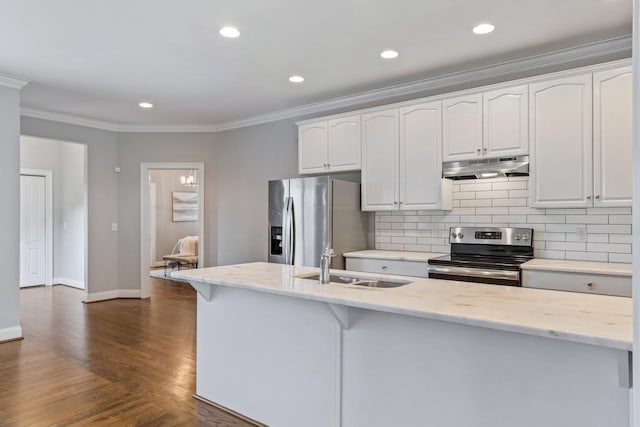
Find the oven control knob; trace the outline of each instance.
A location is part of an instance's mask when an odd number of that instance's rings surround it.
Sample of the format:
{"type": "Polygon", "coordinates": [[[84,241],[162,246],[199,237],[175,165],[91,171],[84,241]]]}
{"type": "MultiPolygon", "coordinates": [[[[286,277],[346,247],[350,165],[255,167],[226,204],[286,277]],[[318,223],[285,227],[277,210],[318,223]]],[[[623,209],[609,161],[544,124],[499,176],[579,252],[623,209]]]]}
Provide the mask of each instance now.
{"type": "Polygon", "coordinates": [[[452,234],[451,232],[451,236],[454,240],[457,236],[457,235],[454,231],[452,234]]]}
{"type": "Polygon", "coordinates": [[[515,240],[518,241],[521,239],[521,236],[516,234],[514,237],[515,240]]]}
{"type": "Polygon", "coordinates": [[[526,240],[525,241],[529,239],[529,236],[527,234],[523,234],[522,236],[522,240],[526,240]]]}
{"type": "Polygon", "coordinates": [[[462,239],[464,236],[465,235],[461,232],[460,231],[457,235],[458,238],[462,239]]]}

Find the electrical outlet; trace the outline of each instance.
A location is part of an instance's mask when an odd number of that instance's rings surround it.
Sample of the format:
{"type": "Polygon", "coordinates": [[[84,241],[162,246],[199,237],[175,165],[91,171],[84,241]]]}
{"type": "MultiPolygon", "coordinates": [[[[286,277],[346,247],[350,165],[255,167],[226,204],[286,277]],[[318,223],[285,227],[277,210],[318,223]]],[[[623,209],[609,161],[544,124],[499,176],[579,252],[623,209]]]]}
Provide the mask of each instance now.
{"type": "Polygon", "coordinates": [[[587,234],[586,227],[577,227],[576,229],[576,233],[577,241],[584,242],[587,240],[587,234]]]}
{"type": "Polygon", "coordinates": [[[111,230],[115,232],[116,231],[118,231],[118,224],[119,223],[115,222],[111,224],[111,230]]]}

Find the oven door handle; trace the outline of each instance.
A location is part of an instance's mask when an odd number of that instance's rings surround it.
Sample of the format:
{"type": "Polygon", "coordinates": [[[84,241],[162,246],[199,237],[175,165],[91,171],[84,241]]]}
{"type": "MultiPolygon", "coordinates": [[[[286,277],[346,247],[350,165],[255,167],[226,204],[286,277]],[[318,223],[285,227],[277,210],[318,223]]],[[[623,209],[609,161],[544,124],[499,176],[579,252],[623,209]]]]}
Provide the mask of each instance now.
{"type": "Polygon", "coordinates": [[[432,265],[428,265],[428,273],[444,274],[454,276],[475,277],[482,278],[499,279],[517,281],[519,280],[519,271],[508,271],[500,270],[482,269],[459,267],[453,266],[449,267],[432,265]]]}

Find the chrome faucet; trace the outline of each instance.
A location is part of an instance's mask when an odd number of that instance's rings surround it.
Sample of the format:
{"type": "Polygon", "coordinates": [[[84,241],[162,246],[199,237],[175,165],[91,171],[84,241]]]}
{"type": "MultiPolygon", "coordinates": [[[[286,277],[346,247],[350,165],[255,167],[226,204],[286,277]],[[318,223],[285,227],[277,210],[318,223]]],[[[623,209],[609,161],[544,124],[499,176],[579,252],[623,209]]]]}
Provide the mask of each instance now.
{"type": "Polygon", "coordinates": [[[323,252],[321,256],[320,265],[320,284],[327,284],[330,282],[329,277],[330,276],[329,272],[331,264],[332,257],[336,256],[335,255],[335,251],[331,247],[330,243],[327,243],[323,252]]]}

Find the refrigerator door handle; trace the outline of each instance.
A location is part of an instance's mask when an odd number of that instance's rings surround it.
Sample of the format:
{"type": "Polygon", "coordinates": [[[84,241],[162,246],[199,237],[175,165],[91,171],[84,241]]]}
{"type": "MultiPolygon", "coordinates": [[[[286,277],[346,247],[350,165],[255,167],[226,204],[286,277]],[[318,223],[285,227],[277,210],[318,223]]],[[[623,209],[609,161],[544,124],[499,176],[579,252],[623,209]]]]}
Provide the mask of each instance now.
{"type": "Polygon", "coordinates": [[[290,265],[292,264],[293,258],[293,205],[291,197],[287,197],[285,204],[284,226],[283,235],[283,245],[284,263],[290,265]]]}

